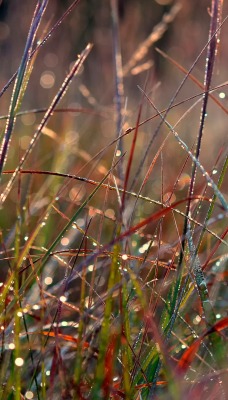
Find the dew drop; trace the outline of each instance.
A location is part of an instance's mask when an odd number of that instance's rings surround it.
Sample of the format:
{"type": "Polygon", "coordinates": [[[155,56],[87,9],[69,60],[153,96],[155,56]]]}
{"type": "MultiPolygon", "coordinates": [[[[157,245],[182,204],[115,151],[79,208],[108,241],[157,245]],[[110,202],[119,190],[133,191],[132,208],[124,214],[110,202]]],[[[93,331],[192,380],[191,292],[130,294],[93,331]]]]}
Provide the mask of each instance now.
{"type": "Polygon", "coordinates": [[[27,391],[25,394],[25,398],[29,400],[33,399],[34,395],[32,391],[27,391]]]}
{"type": "Polygon", "coordinates": [[[34,304],[32,308],[34,309],[32,310],[39,310],[40,308],[40,306],[36,304],[35,305],[34,304]]]}
{"type": "Polygon", "coordinates": [[[19,367],[23,366],[24,362],[24,360],[20,357],[19,357],[15,359],[15,365],[19,367]]]}
{"type": "Polygon", "coordinates": [[[226,97],[226,96],[224,92],[220,92],[219,95],[220,98],[223,99],[226,97]]]}
{"type": "Polygon", "coordinates": [[[18,317],[22,317],[23,315],[24,314],[20,311],[18,311],[17,314],[18,317]]]}
{"type": "Polygon", "coordinates": [[[48,276],[48,277],[45,278],[44,281],[46,285],[51,285],[53,281],[53,279],[52,278],[48,276]]]}

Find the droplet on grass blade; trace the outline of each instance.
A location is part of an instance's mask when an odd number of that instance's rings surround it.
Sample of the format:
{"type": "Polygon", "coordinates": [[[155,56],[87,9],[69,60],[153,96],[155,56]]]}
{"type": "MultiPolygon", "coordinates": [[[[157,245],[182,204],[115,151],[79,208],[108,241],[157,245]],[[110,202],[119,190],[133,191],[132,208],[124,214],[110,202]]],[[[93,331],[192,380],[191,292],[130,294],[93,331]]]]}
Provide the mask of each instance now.
{"type": "Polygon", "coordinates": [[[53,279],[52,278],[48,276],[48,277],[45,278],[44,281],[46,285],[51,285],[53,281],[53,279]]]}
{"type": "Polygon", "coordinates": [[[19,357],[15,359],[15,365],[19,367],[23,366],[24,362],[24,360],[20,357],[19,357]]]}
{"type": "Polygon", "coordinates": [[[32,310],[39,310],[40,308],[40,306],[36,304],[35,305],[34,304],[32,308],[34,309],[32,310]]]}
{"type": "Polygon", "coordinates": [[[27,391],[25,394],[25,398],[29,400],[33,399],[34,397],[34,395],[32,391],[27,391]]]}
{"type": "Polygon", "coordinates": [[[20,311],[18,311],[17,314],[18,317],[22,317],[23,315],[24,314],[20,311]]]}

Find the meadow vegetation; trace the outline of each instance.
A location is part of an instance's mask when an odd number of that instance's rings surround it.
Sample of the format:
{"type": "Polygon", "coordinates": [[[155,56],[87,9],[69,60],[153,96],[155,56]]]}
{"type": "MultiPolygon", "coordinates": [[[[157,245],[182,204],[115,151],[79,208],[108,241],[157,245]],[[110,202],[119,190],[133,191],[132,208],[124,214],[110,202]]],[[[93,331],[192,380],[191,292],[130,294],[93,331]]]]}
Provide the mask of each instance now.
{"type": "Polygon", "coordinates": [[[198,1],[147,0],[139,1],[65,1],[12,1],[0,3],[1,92],[0,207],[0,319],[0,400],[44,399],[115,399],[138,400],[225,399],[228,392],[227,377],[227,297],[226,284],[228,257],[226,236],[227,232],[227,104],[228,7],[222,0],[198,1]]]}

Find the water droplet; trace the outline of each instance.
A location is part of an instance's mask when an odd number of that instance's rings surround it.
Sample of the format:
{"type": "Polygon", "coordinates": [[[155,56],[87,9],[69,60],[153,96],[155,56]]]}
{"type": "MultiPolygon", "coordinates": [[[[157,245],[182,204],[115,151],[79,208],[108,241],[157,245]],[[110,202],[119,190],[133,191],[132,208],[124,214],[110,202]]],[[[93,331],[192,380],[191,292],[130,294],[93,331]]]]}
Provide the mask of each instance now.
{"type": "Polygon", "coordinates": [[[220,98],[223,99],[226,97],[226,96],[224,92],[220,92],[219,95],[220,98]]]}
{"type": "Polygon", "coordinates": [[[23,315],[24,314],[20,311],[18,311],[17,314],[18,317],[22,317],[23,315]]]}
{"type": "Polygon", "coordinates": [[[48,277],[45,278],[44,281],[46,285],[51,285],[53,281],[53,279],[52,278],[48,276],[48,277]]]}
{"type": "Polygon", "coordinates": [[[19,367],[23,366],[24,362],[24,360],[20,357],[19,357],[15,359],[15,365],[19,367]]]}
{"type": "Polygon", "coordinates": [[[34,395],[32,391],[27,391],[25,394],[25,398],[29,400],[33,399],[34,395]]]}
{"type": "Polygon", "coordinates": [[[36,304],[35,305],[34,304],[32,308],[34,309],[32,310],[39,310],[40,308],[40,306],[36,304]]]}

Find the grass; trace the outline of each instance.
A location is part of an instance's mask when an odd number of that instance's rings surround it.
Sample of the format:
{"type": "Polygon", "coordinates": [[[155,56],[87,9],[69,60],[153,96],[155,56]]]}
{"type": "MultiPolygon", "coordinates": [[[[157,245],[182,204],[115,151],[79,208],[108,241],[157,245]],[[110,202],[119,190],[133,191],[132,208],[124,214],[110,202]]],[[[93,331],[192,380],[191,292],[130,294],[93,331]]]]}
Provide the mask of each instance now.
{"type": "MultiPolygon", "coordinates": [[[[109,16],[103,42],[111,41],[113,56],[100,66],[107,84],[105,93],[103,89],[102,72],[97,79],[99,67],[96,38],[96,30],[103,29],[102,14],[92,8],[88,11],[99,15],[99,28],[95,26],[89,41],[79,40],[77,47],[81,50],[65,75],[57,52],[69,63],[67,51],[73,44],[73,39],[64,40],[64,33],[77,16],[86,17],[86,1],[74,1],[57,9],[46,0],[39,0],[31,14],[21,58],[11,78],[10,71],[0,93],[2,103],[0,168],[1,180],[1,284],[1,322],[0,399],[138,399],[225,399],[227,392],[226,332],[228,327],[226,286],[227,266],[227,147],[225,141],[227,109],[224,53],[224,33],[227,29],[226,9],[221,0],[212,0],[208,14],[204,5],[202,11],[207,19],[202,31],[202,47],[182,64],[176,52],[181,43],[175,42],[170,53],[159,48],[172,26],[173,37],[183,29],[182,22],[191,9],[177,1],[168,6],[145,4],[148,10],[163,11],[151,31],[146,33],[146,14],[142,20],[145,24],[144,38],[137,38],[137,19],[134,10],[140,5],[120,4],[115,0],[103,6],[109,16]],[[162,68],[160,79],[150,52],[158,44],[159,49],[153,50],[162,68]],[[126,33],[127,22],[131,21],[132,31],[126,33]],[[43,72],[42,59],[49,68],[43,72]]],[[[0,28],[12,29],[13,14],[8,13],[0,28]]],[[[19,21],[23,11],[15,6],[19,21]]],[[[6,57],[11,57],[8,37],[6,57]]]]}

